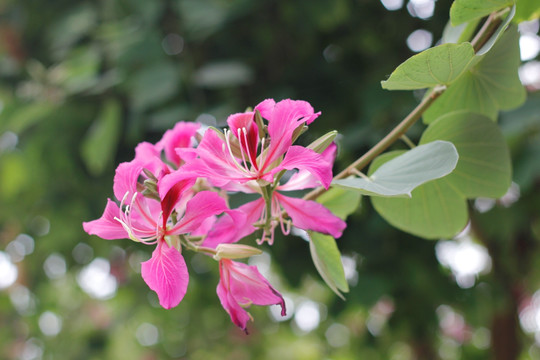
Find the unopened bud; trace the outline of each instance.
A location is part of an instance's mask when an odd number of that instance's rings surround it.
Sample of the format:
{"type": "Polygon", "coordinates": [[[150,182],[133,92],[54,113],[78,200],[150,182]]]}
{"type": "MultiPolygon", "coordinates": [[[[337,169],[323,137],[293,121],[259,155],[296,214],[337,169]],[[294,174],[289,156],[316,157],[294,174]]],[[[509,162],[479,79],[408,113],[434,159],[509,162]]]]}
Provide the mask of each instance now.
{"type": "Polygon", "coordinates": [[[306,147],[318,153],[320,153],[324,152],[333,141],[337,135],[339,133],[335,130],[334,130],[327,133],[316,140],[306,147]]]}
{"type": "Polygon", "coordinates": [[[267,127],[268,126],[264,125],[263,119],[259,111],[257,110],[255,110],[254,117],[256,124],[258,128],[258,134],[260,139],[264,138],[266,136],[267,132],[267,127]]]}
{"type": "Polygon", "coordinates": [[[303,125],[298,126],[293,132],[292,137],[292,143],[294,143],[298,138],[301,135],[306,131],[308,130],[308,126],[301,124],[303,125]]]}
{"type": "Polygon", "coordinates": [[[258,255],[262,253],[262,251],[256,248],[247,245],[237,244],[219,244],[216,248],[216,253],[214,256],[214,260],[219,260],[224,258],[227,259],[235,259],[246,258],[254,255],[258,255]]]}
{"type": "Polygon", "coordinates": [[[151,171],[145,168],[143,168],[143,172],[147,177],[147,178],[152,180],[156,182],[157,182],[158,179],[156,177],[151,171]]]}

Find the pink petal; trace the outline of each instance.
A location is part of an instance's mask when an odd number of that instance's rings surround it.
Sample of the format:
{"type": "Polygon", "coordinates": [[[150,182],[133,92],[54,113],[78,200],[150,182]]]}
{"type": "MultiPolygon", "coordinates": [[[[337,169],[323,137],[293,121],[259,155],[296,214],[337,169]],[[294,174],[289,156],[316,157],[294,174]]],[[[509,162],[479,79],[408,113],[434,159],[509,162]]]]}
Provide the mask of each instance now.
{"type": "Polygon", "coordinates": [[[190,177],[186,178],[186,174],[181,171],[177,171],[163,177],[158,183],[158,190],[161,200],[161,205],[163,213],[162,217],[163,219],[163,227],[166,228],[166,223],[170,215],[178,203],[185,197],[191,195],[192,191],[192,187],[196,181],[196,177],[190,177]]]}
{"type": "Polygon", "coordinates": [[[238,262],[227,259],[221,259],[222,267],[229,273],[229,290],[240,305],[248,305],[252,304],[259,305],[280,305],[282,310],[281,313],[283,317],[286,313],[284,300],[280,293],[276,291],[266,279],[259,272],[256,266],[251,266],[238,262]]]}
{"type": "MultiPolygon", "coordinates": [[[[280,101],[276,104],[271,115],[267,117],[268,121],[268,130],[271,140],[270,146],[268,152],[268,156],[263,167],[265,168],[286,152],[288,148],[292,145],[292,135],[295,129],[304,123],[310,124],[320,113],[315,113],[310,104],[304,101],[296,101],[288,99],[280,101]]],[[[265,108],[267,114],[270,112],[265,108]]]]}
{"type": "MultiPolygon", "coordinates": [[[[121,163],[117,168],[115,174],[113,187],[114,193],[116,198],[121,201],[127,193],[129,197],[131,197],[136,191],[137,181],[139,176],[142,171],[143,167],[143,163],[139,161],[133,160],[135,161],[121,163]]],[[[128,198],[127,201],[132,200],[128,198]]]]}
{"type": "Polygon", "coordinates": [[[240,306],[236,301],[230,292],[226,289],[223,279],[221,279],[217,287],[217,294],[223,307],[229,315],[233,323],[244,331],[246,331],[247,322],[250,320],[250,317],[245,309],[240,306]]]}
{"type": "Polygon", "coordinates": [[[106,207],[101,218],[88,222],[83,222],[83,227],[86,232],[91,235],[96,235],[104,239],[112,240],[113,239],[124,239],[130,237],[119,221],[115,220],[114,218],[119,216],[120,209],[116,203],[109,199],[108,198],[106,207]]]}
{"type": "Polygon", "coordinates": [[[262,117],[266,119],[270,119],[273,113],[275,105],[276,105],[275,101],[272,99],[266,99],[260,103],[256,106],[255,106],[254,110],[258,110],[261,114],[262,117]]]}
{"type": "Polygon", "coordinates": [[[185,261],[181,254],[173,247],[168,247],[167,243],[161,240],[152,255],[152,258],[141,264],[141,275],[148,286],[157,293],[159,300],[161,306],[167,309],[177,306],[183,298],[187,290],[189,277],[185,261]]]}
{"type": "Polygon", "coordinates": [[[221,244],[228,244],[233,243],[254,232],[256,228],[252,226],[252,222],[246,222],[247,215],[239,209],[237,210],[229,210],[219,218],[205,239],[202,245],[208,247],[214,248],[221,244]]]}
{"type": "Polygon", "coordinates": [[[274,169],[274,172],[279,171],[284,168],[290,170],[294,169],[305,170],[311,173],[326,188],[328,188],[332,180],[332,162],[327,161],[322,155],[310,149],[299,146],[291,146],[288,151],[283,161],[278,168],[274,169]]]}
{"type": "Polygon", "coordinates": [[[155,145],[159,148],[164,150],[166,159],[178,167],[183,160],[175,150],[179,148],[189,148],[193,146],[194,137],[197,131],[200,127],[200,124],[187,122],[178,122],[172,130],[167,130],[160,141],[155,145]]]}
{"type": "Polygon", "coordinates": [[[237,137],[246,156],[255,167],[257,166],[256,157],[257,159],[257,148],[259,140],[258,132],[258,128],[254,120],[254,112],[247,112],[245,113],[240,113],[231,115],[226,119],[232,133],[237,137]],[[244,129],[246,133],[243,133],[244,129]]]}
{"type": "Polygon", "coordinates": [[[214,130],[210,129],[206,133],[197,149],[200,158],[192,161],[181,168],[185,171],[192,172],[198,176],[208,178],[217,186],[222,186],[233,180],[244,182],[250,180],[249,176],[238,168],[238,166],[227,150],[225,142],[214,130]]]}
{"type": "Polygon", "coordinates": [[[346,227],[346,223],[341,219],[333,214],[324,206],[314,201],[309,201],[297,198],[290,197],[274,192],[275,197],[291,218],[293,225],[301,229],[307,230],[311,230],[331,235],[335,238],[341,237],[343,231],[346,227]]]}
{"type": "Polygon", "coordinates": [[[227,210],[229,210],[224,199],[220,197],[217,193],[210,191],[202,191],[195,195],[192,199],[187,202],[186,209],[183,217],[178,222],[169,232],[169,234],[185,234],[195,230],[201,226],[206,218],[219,214],[227,210]]]}
{"type": "MultiPolygon", "coordinates": [[[[285,184],[279,185],[278,190],[283,191],[300,190],[318,187],[320,185],[320,181],[310,172],[307,170],[300,170],[292,176],[285,184]]],[[[331,143],[325,151],[321,154],[325,161],[327,161],[333,164],[336,156],[337,151],[337,147],[335,143],[331,143]]]]}

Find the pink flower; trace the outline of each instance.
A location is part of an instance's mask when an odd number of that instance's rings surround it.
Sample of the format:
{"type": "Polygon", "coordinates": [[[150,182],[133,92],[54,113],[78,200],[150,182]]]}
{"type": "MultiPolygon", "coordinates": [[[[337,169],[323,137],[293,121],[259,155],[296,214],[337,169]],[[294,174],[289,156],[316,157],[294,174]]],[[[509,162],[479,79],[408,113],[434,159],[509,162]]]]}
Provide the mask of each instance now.
{"type": "Polygon", "coordinates": [[[176,176],[172,182],[166,168],[160,170],[162,174],[156,184],[158,200],[146,197],[138,190],[143,185],[138,182],[139,178],[149,180],[143,170],[144,166],[142,162],[135,160],[128,163],[123,163],[118,166],[114,181],[114,192],[116,199],[121,201],[119,206],[109,199],[102,217],[96,220],[83,223],[84,230],[90,234],[97,235],[105,239],[116,239],[127,238],[150,245],[157,244],[150,260],[142,263],[141,274],[148,286],[157,293],[161,305],[168,309],[178,305],[186,293],[189,279],[185,262],[181,254],[181,247],[178,235],[184,235],[198,230],[204,223],[207,218],[229,210],[224,200],[216,192],[204,191],[193,194],[192,187],[195,183],[195,178],[180,178],[176,176]]]}
{"type": "Polygon", "coordinates": [[[226,130],[224,135],[212,130],[206,131],[197,151],[199,158],[187,164],[183,171],[193,171],[198,176],[208,178],[214,185],[227,188],[227,184],[231,182],[245,183],[251,180],[258,180],[270,185],[274,180],[276,174],[282,171],[295,169],[306,170],[313,174],[322,185],[328,187],[332,179],[331,165],[319,162],[321,156],[311,149],[293,145],[293,136],[296,129],[305,124],[309,124],[319,116],[307,102],[303,101],[284,100],[277,103],[270,98],[258,104],[255,108],[268,121],[267,136],[259,133],[259,128],[255,120],[255,112],[240,113],[231,115],[227,120],[230,130],[226,130]]]}
{"type": "MultiPolygon", "coordinates": [[[[343,231],[346,227],[346,223],[321,204],[317,202],[287,196],[281,193],[285,191],[295,191],[318,187],[318,178],[307,170],[300,170],[291,177],[286,183],[276,186],[271,196],[270,212],[268,212],[265,201],[262,197],[241,206],[237,209],[246,214],[247,219],[246,226],[235,234],[231,231],[215,233],[210,233],[204,243],[210,246],[225,242],[231,243],[256,231],[257,227],[248,224],[258,224],[260,228],[265,224],[270,224],[270,228],[264,228],[259,244],[266,240],[271,244],[273,243],[275,229],[279,224],[282,231],[286,236],[290,230],[290,224],[304,230],[310,230],[328,234],[336,238],[341,237],[343,231]],[[283,219],[283,210],[290,217],[291,221],[283,219]]],[[[332,164],[336,154],[336,145],[332,144],[317,158],[318,164],[332,164]]],[[[251,193],[257,192],[257,187],[251,186],[249,182],[243,186],[236,186],[236,190],[251,193]]],[[[233,224],[226,218],[221,218],[216,226],[225,229],[233,224]]]]}
{"type": "Polygon", "coordinates": [[[245,309],[252,304],[259,305],[281,305],[281,316],[286,316],[286,310],[284,300],[280,293],[276,291],[264,277],[259,272],[255,266],[249,266],[245,264],[226,259],[220,260],[220,281],[217,288],[217,293],[223,307],[229,314],[233,323],[246,332],[247,323],[251,317],[245,309]]]}
{"type": "Polygon", "coordinates": [[[143,142],[138,145],[135,150],[136,154],[135,159],[141,161],[147,165],[148,170],[154,173],[154,170],[164,165],[171,171],[178,168],[188,160],[192,159],[194,155],[191,151],[196,143],[195,137],[200,126],[198,123],[186,122],[178,122],[173,129],[167,130],[160,141],[155,144],[156,145],[147,142],[143,142]],[[161,160],[163,156],[165,162],[161,160]]]}

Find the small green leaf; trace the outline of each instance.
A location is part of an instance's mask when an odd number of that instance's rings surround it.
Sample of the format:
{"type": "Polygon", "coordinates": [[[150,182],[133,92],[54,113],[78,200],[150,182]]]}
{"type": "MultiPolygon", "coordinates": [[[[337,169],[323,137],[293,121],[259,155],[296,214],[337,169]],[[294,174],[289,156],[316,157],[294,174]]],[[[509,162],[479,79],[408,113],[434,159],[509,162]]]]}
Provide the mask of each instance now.
{"type": "Polygon", "coordinates": [[[431,48],[413,56],[397,67],[387,80],[380,82],[383,88],[389,90],[407,90],[427,88],[439,85],[449,85],[457,79],[469,68],[474,57],[474,51],[471,43],[463,43],[459,44],[444,44],[431,48]]]}
{"type": "Polygon", "coordinates": [[[356,191],[347,191],[341,188],[333,187],[327,191],[317,198],[317,202],[321,203],[323,205],[327,208],[334,214],[344,220],[346,220],[347,216],[351,214],[356,210],[359,205],[361,194],[356,191]]]}
{"type": "Polygon", "coordinates": [[[478,58],[480,61],[472,67],[447,89],[429,108],[423,115],[423,122],[428,124],[445,114],[458,110],[466,110],[483,114],[495,120],[499,110],[509,110],[522,104],[526,98],[526,92],[518,77],[518,68],[520,64],[519,41],[519,35],[515,26],[511,26],[501,37],[488,53],[478,58]]]}
{"type": "Polygon", "coordinates": [[[411,191],[415,188],[429,181],[443,177],[450,173],[455,167],[458,161],[458,154],[453,144],[446,141],[434,141],[430,143],[418,146],[387,162],[382,165],[367,178],[349,178],[341,180],[334,180],[333,185],[351,190],[355,190],[363,194],[374,196],[397,197],[411,196],[411,191]]]}
{"type": "Polygon", "coordinates": [[[459,161],[454,171],[445,178],[464,198],[486,197],[497,198],[505,194],[511,183],[511,161],[508,147],[501,131],[495,123],[483,115],[462,111],[458,111],[443,116],[431,123],[422,136],[419,144],[428,143],[437,140],[444,140],[452,142],[455,146],[459,154],[459,161]]]}
{"type": "Polygon", "coordinates": [[[7,124],[7,130],[9,130],[19,134],[35,124],[42,121],[58,109],[58,105],[54,104],[51,102],[33,102],[35,103],[13,105],[1,112],[0,113],[0,122],[2,125],[7,124]]]}
{"type": "Polygon", "coordinates": [[[81,155],[89,171],[94,175],[100,175],[113,160],[120,131],[120,119],[121,112],[119,104],[113,100],[109,100],[104,106],[100,114],[93,124],[81,145],[81,155]]]}
{"type": "Polygon", "coordinates": [[[493,12],[511,5],[515,2],[511,0],[455,0],[450,9],[450,18],[453,26],[455,26],[465,22],[483,17],[493,12]]]}
{"type": "MultiPolygon", "coordinates": [[[[466,226],[468,219],[468,214],[466,201],[455,190],[444,177],[424,184],[413,190],[411,198],[372,197],[371,201],[377,212],[389,223],[395,227],[412,234],[428,239],[451,238],[466,226]]],[[[401,150],[382,154],[372,162],[369,172],[373,172],[383,164],[403,153],[401,150]]]]}
{"type": "Polygon", "coordinates": [[[327,284],[339,297],[344,298],[341,292],[348,292],[349,290],[341,260],[341,255],[337,246],[334,238],[330,236],[315,232],[307,231],[310,238],[310,251],[314,264],[322,278],[327,284]]]}

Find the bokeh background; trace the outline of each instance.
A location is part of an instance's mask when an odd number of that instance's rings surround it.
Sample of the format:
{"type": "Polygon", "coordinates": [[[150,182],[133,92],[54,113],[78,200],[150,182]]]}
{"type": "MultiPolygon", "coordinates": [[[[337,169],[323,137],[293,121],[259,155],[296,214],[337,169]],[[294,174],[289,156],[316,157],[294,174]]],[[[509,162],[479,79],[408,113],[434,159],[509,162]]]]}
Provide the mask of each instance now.
{"type": "MultiPolygon", "coordinates": [[[[540,359],[540,160],[540,75],[538,21],[521,24],[521,79],[529,91],[527,103],[519,109],[501,115],[499,121],[509,143],[514,163],[514,182],[508,194],[499,200],[479,199],[469,205],[477,228],[456,238],[429,242],[391,228],[373,210],[364,198],[339,243],[351,291],[343,302],[324,285],[311,262],[308,243],[298,236],[281,237],[261,255],[251,259],[287,299],[288,315],[281,319],[277,308],[253,307],[248,337],[231,323],[214,293],[219,278],[216,263],[206,256],[186,255],[191,278],[187,295],[178,307],[165,311],[140,277],[140,262],[149,259],[151,248],[127,240],[107,241],[83,233],[81,223],[101,216],[107,197],[111,197],[115,165],[133,158],[135,146],[142,140],[154,142],[180,119],[221,127],[228,116],[268,98],[308,100],[322,114],[299,141],[306,144],[330,130],[338,129],[340,150],[335,170],[340,170],[372,146],[414,107],[422,93],[382,91],[380,84],[403,60],[437,42],[447,21],[451,0],[136,0],[68,1],[4,0],[0,2],[0,359],[112,359],[193,359],[405,360],[424,359],[540,359]]],[[[414,141],[424,126],[418,123],[409,133],[414,141]]]]}

